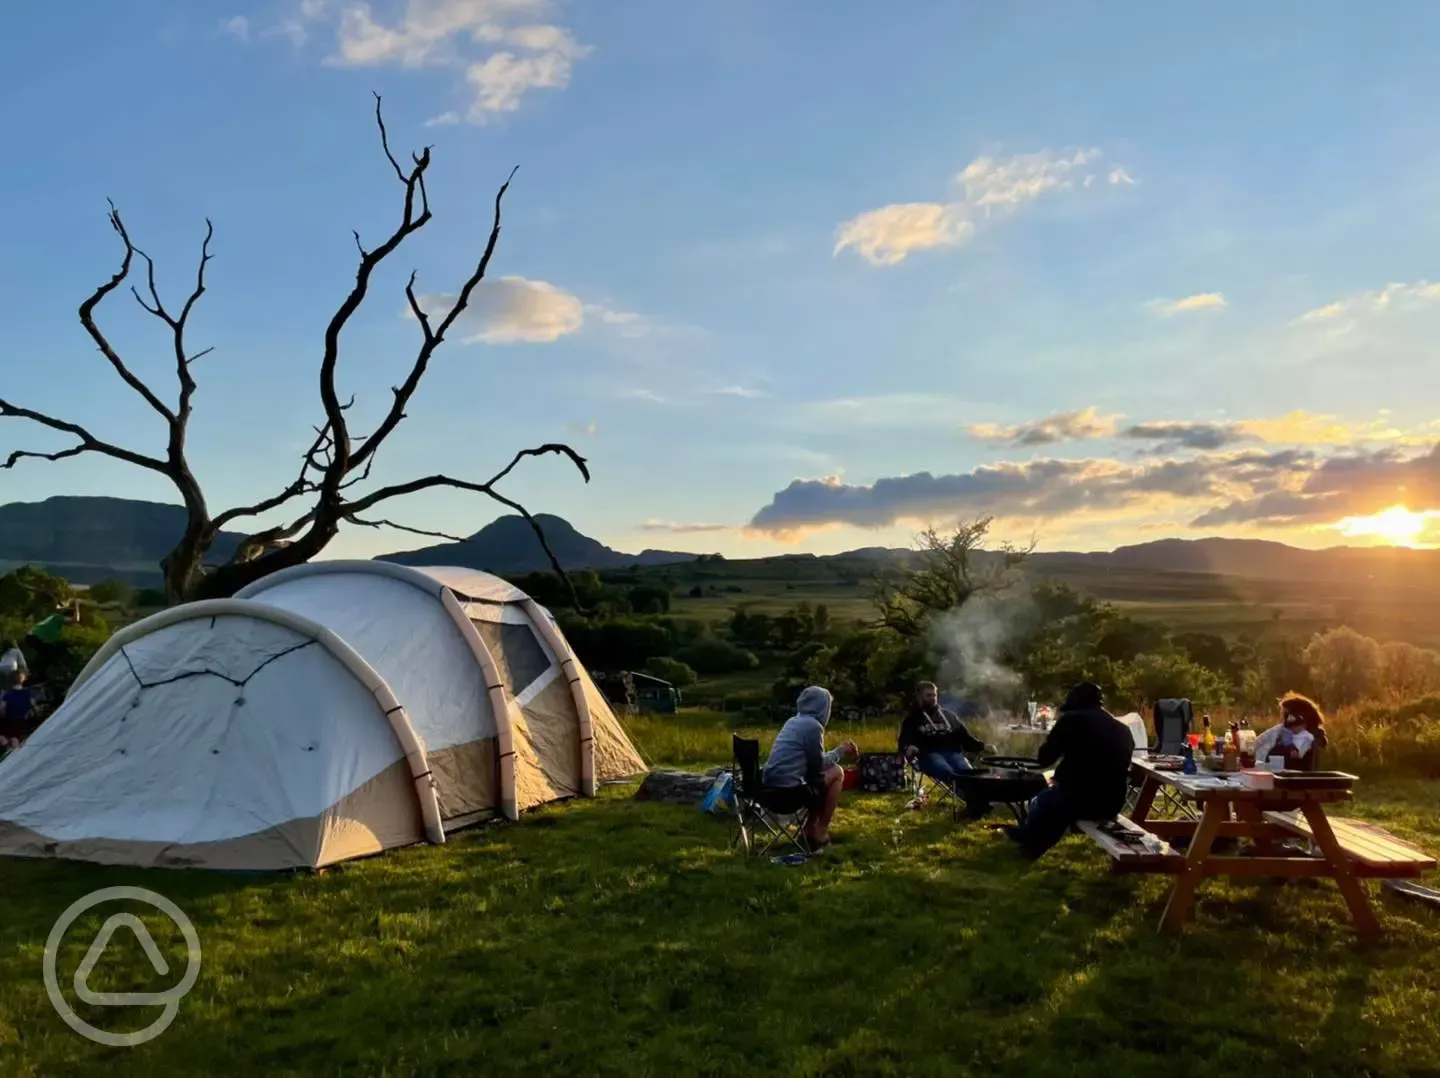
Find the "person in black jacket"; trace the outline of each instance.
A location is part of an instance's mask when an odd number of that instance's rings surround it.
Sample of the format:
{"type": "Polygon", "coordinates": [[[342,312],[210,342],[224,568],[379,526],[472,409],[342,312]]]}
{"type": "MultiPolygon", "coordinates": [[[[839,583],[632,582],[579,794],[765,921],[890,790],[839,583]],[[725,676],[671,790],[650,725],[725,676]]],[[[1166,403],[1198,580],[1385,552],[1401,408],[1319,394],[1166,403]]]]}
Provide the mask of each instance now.
{"type": "MultiPolygon", "coordinates": [[[[954,789],[957,776],[973,769],[964,753],[983,751],[985,744],[974,736],[956,714],[939,704],[937,687],[932,682],[922,682],[916,688],[916,705],[904,718],[899,732],[898,751],[923,774],[954,789]]],[[[971,816],[981,816],[989,807],[966,799],[971,816]]]]}
{"type": "Polygon", "coordinates": [[[1051,785],[1031,802],[1025,823],[1006,831],[1028,857],[1038,858],[1060,841],[1074,824],[1083,820],[1110,821],[1124,809],[1135,742],[1129,729],[1104,709],[1101,689],[1088,681],[1071,689],[1037,758],[1043,768],[1059,762],[1051,785]]]}

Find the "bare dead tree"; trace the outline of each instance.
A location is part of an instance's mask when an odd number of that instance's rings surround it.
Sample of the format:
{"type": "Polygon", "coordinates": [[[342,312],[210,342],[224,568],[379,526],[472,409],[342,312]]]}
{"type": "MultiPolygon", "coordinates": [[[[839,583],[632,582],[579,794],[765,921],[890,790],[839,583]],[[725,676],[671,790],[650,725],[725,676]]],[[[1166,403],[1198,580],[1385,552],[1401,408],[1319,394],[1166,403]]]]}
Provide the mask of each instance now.
{"type": "Polygon", "coordinates": [[[381,243],[367,251],[358,231],[353,233],[359,256],[355,281],[326,326],[319,369],[319,388],[324,417],[290,484],[266,499],[213,514],[187,459],[186,444],[197,386],[193,365],[212,349],[191,352],[187,337],[189,319],[204,293],[214,228],[208,219],[192,290],[177,312],[165,306],[157,286],[154,260],[133,242],[117,209],[110,202],[109,221],[124,248],[120,267],[79,306],[80,323],[114,372],[162,418],[168,434],[164,456],[147,455],[101,439],[84,426],[0,398],[0,418],[22,419],[75,439],[73,446],[54,452],[15,450],[0,465],[8,470],[24,459],[56,461],[95,453],[164,475],[174,484],[188,513],[184,533],[162,563],[166,593],[172,601],[229,596],[258,578],[314,558],[334,539],[343,523],[393,528],[421,535],[454,538],[373,516],[387,503],[419,491],[443,487],[480,494],[522,516],[533,529],[554,570],[568,582],[539,525],[525,507],[496,488],[524,458],[552,454],[568,457],[588,483],[588,463],[568,444],[549,443],[517,451],[506,466],[482,482],[438,474],[364,491],[377,453],[399,425],[436,352],[485,277],[500,236],[502,203],[515,171],[495,194],[492,224],[485,247],[449,311],[442,316],[424,310],[415,290],[416,274],[411,273],[404,292],[421,334],[415,358],[375,431],[357,439],[351,433],[346,415],[355,400],[342,401],[336,387],[343,330],[367,297],[375,271],[432,218],[425,178],[432,162],[429,146],[412,155],[409,167],[402,166],[391,149],[378,93],[374,113],[382,150],[404,193],[401,220],[381,243]],[[96,322],[95,312],[104,299],[129,280],[137,260],[144,263],[144,284],[130,286],[136,302],[170,329],[178,393],[174,405],[165,402],[127,365],[96,322]],[[249,533],[227,564],[208,566],[205,558],[221,531],[232,524],[299,504],[307,498],[309,505],[289,522],[249,533]]]}

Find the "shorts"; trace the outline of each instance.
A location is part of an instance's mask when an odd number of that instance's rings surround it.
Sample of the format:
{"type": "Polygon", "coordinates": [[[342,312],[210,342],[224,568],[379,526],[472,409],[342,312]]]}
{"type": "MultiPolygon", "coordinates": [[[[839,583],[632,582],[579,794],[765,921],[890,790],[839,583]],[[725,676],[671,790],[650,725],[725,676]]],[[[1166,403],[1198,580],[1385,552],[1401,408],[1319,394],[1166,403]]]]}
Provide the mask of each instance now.
{"type": "Polygon", "coordinates": [[[802,809],[813,811],[824,805],[825,791],[823,786],[806,784],[789,787],[763,787],[759,801],[769,810],[784,815],[792,814],[802,809]]]}

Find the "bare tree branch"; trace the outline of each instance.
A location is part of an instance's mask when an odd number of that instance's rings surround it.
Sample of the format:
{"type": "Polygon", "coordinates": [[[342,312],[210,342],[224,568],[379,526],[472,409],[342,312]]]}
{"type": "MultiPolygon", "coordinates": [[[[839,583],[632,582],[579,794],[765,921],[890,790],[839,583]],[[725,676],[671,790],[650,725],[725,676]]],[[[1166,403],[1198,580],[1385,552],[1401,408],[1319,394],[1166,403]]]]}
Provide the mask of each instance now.
{"type": "Polygon", "coordinates": [[[112,228],[122,240],[125,250],[121,266],[109,280],[101,285],[79,306],[79,317],[83,327],[118,375],[157,412],[169,422],[173,422],[176,414],[137,376],[131,371],[111,345],[94,320],[94,312],[99,303],[127,278],[136,252],[114,202],[109,202],[109,220],[112,228]]]}
{"type": "Polygon", "coordinates": [[[413,273],[406,288],[407,299],[422,328],[424,339],[410,373],[400,387],[392,389],[394,400],[388,413],[371,436],[355,452],[353,460],[357,464],[371,457],[405,417],[405,409],[427,371],[430,360],[451,326],[468,305],[473,291],[484,278],[497,245],[501,229],[502,202],[518,166],[497,191],[494,201],[492,224],[486,246],[474,270],[462,287],[452,308],[433,329],[413,290],[414,278],[413,273]]]}
{"type": "Polygon", "coordinates": [[[372,528],[388,528],[424,537],[437,538],[459,543],[465,541],[465,537],[438,531],[423,529],[401,524],[387,519],[375,520],[364,520],[354,516],[349,516],[347,522],[357,525],[372,528]]]}
{"type": "Polygon", "coordinates": [[[366,253],[357,238],[357,245],[362,252],[354,284],[327,325],[320,371],[320,392],[328,425],[334,440],[334,452],[322,483],[322,501],[335,502],[343,481],[351,468],[351,439],[340,404],[336,382],[341,332],[365,298],[375,269],[410,235],[422,228],[432,218],[423,177],[431,161],[429,148],[413,156],[414,167],[407,173],[401,168],[390,149],[383,117],[381,96],[375,93],[375,116],[385,154],[405,188],[404,210],[401,221],[388,238],[373,250],[366,253]],[[414,212],[417,192],[422,208],[418,215],[414,212]]]}
{"type": "Polygon", "coordinates": [[[4,465],[6,469],[12,468],[18,460],[25,458],[39,458],[51,460],[65,459],[86,452],[98,453],[139,467],[169,475],[169,469],[165,461],[129,450],[98,439],[82,426],[0,399],[0,418],[16,418],[25,419],[58,432],[68,434],[78,439],[79,445],[58,455],[53,455],[30,451],[17,451],[11,454],[4,465]]]}

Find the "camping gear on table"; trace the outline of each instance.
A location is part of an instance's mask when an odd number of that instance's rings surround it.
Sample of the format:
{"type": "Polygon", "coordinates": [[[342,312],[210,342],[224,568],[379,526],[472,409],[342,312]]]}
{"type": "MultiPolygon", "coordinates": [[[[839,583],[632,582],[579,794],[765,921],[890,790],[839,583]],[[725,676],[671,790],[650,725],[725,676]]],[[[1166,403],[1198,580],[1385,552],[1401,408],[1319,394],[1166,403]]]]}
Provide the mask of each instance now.
{"type": "Polygon", "coordinates": [[[862,753],[859,758],[859,787],[862,791],[882,793],[903,789],[906,785],[904,758],[894,753],[862,753]]]}

